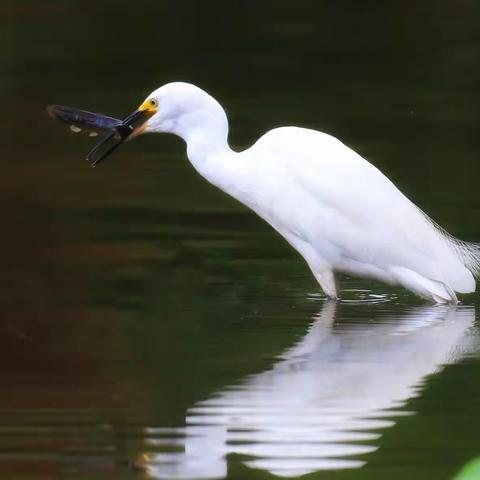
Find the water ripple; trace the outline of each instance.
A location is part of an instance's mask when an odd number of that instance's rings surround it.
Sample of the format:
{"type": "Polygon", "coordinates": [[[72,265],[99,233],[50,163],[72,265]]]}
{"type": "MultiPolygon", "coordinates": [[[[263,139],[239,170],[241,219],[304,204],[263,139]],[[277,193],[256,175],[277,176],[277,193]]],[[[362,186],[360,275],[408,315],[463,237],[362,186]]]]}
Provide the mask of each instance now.
{"type": "Polygon", "coordinates": [[[247,377],[238,384],[230,386],[191,407],[187,412],[184,427],[175,430],[150,428],[145,431],[147,438],[146,472],[154,479],[191,479],[224,478],[227,474],[227,454],[238,454],[247,467],[265,470],[277,476],[292,477],[317,471],[361,467],[378,448],[378,440],[383,430],[394,426],[399,417],[412,414],[405,406],[407,400],[420,394],[424,377],[440,370],[443,364],[454,362],[463,355],[465,334],[474,321],[475,309],[464,307],[418,307],[393,316],[386,313],[382,322],[345,326],[335,324],[336,303],[327,302],[303,338],[285,353],[270,370],[247,377]],[[176,451],[157,451],[168,446],[176,451]]]}

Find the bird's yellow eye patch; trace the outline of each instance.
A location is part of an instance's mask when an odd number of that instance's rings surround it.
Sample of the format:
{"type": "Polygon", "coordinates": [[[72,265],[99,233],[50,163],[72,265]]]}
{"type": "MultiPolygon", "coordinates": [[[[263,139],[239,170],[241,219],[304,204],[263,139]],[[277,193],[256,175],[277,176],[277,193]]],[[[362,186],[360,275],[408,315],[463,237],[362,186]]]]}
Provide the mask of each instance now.
{"type": "Polygon", "coordinates": [[[158,107],[159,103],[158,100],[152,97],[147,99],[140,105],[139,110],[142,111],[147,111],[153,114],[157,112],[158,107]]]}

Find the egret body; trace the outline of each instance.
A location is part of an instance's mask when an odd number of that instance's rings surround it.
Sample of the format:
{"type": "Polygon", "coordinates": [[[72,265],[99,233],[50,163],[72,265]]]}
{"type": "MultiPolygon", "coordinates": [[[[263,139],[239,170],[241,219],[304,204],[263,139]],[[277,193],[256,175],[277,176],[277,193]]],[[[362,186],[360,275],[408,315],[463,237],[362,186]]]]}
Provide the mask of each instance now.
{"type": "Polygon", "coordinates": [[[228,145],[228,119],[221,105],[206,92],[191,84],[176,82],[167,84],[152,92],[133,115],[145,115],[149,119],[134,130],[130,137],[145,133],[163,132],[176,134],[186,142],[188,158],[196,170],[211,183],[247,206],[267,222],[303,256],[327,297],[337,298],[335,272],[375,279],[394,285],[401,285],[419,296],[438,303],[457,302],[456,293],[475,292],[475,277],[480,273],[480,250],[477,245],[455,239],[436,225],[384,175],[377,168],[332,136],[315,130],[293,127],[282,127],[267,132],[251,147],[241,152],[234,152],[228,145]]]}

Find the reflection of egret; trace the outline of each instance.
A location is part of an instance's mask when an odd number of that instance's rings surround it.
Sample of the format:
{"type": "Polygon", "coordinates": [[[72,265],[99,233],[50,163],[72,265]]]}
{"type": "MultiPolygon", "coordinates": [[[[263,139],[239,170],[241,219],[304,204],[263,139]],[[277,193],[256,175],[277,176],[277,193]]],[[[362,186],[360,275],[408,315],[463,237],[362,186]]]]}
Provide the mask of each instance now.
{"type": "Polygon", "coordinates": [[[375,442],[381,430],[394,424],[393,417],[408,413],[400,410],[408,399],[418,395],[420,384],[426,376],[438,371],[443,364],[454,362],[462,355],[466,330],[474,323],[474,309],[469,307],[426,307],[414,309],[403,314],[383,317],[381,323],[351,325],[347,329],[341,325],[334,327],[335,305],[327,302],[303,339],[284,354],[271,370],[248,377],[244,382],[226,389],[189,409],[186,418],[186,427],[175,429],[152,429],[147,431],[153,448],[169,447],[169,453],[157,453],[147,457],[147,472],[154,478],[224,478],[227,473],[226,454],[235,453],[249,457],[244,463],[249,466],[266,470],[280,476],[296,476],[320,470],[361,467],[366,461],[364,455],[377,449],[375,442]],[[182,450],[171,452],[171,447],[182,450]]]}

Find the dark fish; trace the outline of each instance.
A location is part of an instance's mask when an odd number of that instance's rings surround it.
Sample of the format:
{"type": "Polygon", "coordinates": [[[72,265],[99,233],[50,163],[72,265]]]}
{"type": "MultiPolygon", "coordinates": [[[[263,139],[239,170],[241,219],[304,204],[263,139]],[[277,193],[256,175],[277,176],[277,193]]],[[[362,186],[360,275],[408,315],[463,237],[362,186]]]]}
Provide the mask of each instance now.
{"type": "Polygon", "coordinates": [[[90,151],[87,155],[86,160],[92,162],[92,166],[96,166],[106,158],[117,148],[139,127],[144,124],[151,114],[145,111],[136,110],[122,121],[118,119],[101,114],[86,111],[71,107],[56,105],[51,105],[47,107],[47,112],[51,117],[69,125],[71,130],[76,133],[83,131],[87,132],[89,136],[96,136],[100,133],[107,133],[90,151]]]}
{"type": "Polygon", "coordinates": [[[71,130],[77,133],[83,130],[92,136],[92,133],[97,134],[107,132],[115,132],[117,128],[121,126],[124,121],[101,114],[85,111],[72,107],[57,105],[51,105],[47,107],[47,111],[50,116],[70,126],[71,130]]]}

